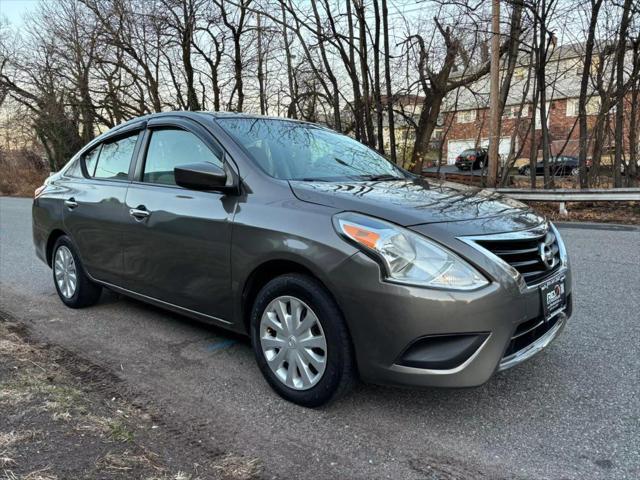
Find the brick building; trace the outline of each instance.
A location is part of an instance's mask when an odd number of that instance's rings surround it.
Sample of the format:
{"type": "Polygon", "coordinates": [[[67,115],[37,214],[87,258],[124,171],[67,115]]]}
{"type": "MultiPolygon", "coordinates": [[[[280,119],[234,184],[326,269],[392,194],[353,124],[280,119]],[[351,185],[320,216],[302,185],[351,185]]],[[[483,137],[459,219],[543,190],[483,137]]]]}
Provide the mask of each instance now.
{"type": "MultiPolygon", "coordinates": [[[[551,155],[577,155],[579,131],[578,120],[578,99],[583,66],[582,45],[569,45],[555,48],[547,67],[547,104],[549,136],[551,155]]],[[[443,141],[443,159],[450,164],[454,162],[457,155],[465,149],[488,146],[489,126],[489,80],[488,75],[471,85],[450,94],[443,109],[442,137],[443,141]]],[[[512,85],[503,116],[499,149],[503,161],[509,158],[528,159],[531,154],[532,86],[534,69],[522,63],[515,69],[512,85]]],[[[605,119],[605,133],[603,154],[607,154],[613,144],[613,131],[615,108],[603,114],[605,119]]],[[[588,123],[591,128],[600,112],[600,97],[592,91],[587,106],[588,123]]],[[[541,157],[540,105],[536,114],[535,135],[538,159],[541,157]]],[[[624,135],[627,142],[627,131],[624,135]]]]}

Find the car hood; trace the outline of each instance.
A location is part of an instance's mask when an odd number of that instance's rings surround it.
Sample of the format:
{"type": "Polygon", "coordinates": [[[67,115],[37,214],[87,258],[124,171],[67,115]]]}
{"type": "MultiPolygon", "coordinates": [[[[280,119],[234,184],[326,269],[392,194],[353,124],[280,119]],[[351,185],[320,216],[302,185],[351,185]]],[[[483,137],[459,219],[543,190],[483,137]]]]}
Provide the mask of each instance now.
{"type": "Polygon", "coordinates": [[[404,226],[495,218],[504,218],[505,222],[498,222],[492,230],[499,229],[498,224],[504,224],[505,230],[532,228],[543,220],[531,212],[530,208],[520,202],[486,190],[448,182],[432,181],[428,182],[424,179],[401,179],[396,181],[347,182],[315,182],[289,181],[295,197],[303,201],[328,206],[344,211],[353,211],[385,219],[404,226]]]}

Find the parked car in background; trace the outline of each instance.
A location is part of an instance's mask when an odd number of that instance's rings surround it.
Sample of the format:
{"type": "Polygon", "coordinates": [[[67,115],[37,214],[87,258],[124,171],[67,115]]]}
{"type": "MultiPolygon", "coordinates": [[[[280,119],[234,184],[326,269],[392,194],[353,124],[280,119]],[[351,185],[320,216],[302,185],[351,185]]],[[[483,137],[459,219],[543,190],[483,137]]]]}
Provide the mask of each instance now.
{"type": "MultiPolygon", "coordinates": [[[[316,407],[347,391],[357,377],[375,383],[421,386],[466,387],[484,384],[493,374],[523,362],[550,344],[563,329],[572,311],[571,269],[558,229],[523,204],[491,192],[455,184],[428,181],[399,168],[373,150],[348,137],[311,123],[238,114],[171,112],[138,118],[112,129],[88,144],[62,169],[36,190],[33,206],[33,237],[37,256],[52,268],[52,278],[61,302],[74,309],[97,303],[104,288],[249,336],[259,369],[273,389],[286,399],[308,407],[316,407]]],[[[246,366],[229,365],[230,371],[246,366]]]]}
{"type": "MultiPolygon", "coordinates": [[[[577,176],[579,173],[579,162],[577,157],[569,156],[554,156],[549,159],[549,171],[552,176],[567,176],[572,175],[577,176]]],[[[544,175],[544,166],[542,160],[536,164],[536,175],[544,175]]],[[[528,176],[530,173],[530,167],[528,164],[519,168],[519,174],[528,176]]],[[[590,161],[587,161],[587,170],[590,165],[590,161]]]]}
{"type": "Polygon", "coordinates": [[[455,163],[456,167],[461,171],[466,170],[472,170],[483,169],[486,164],[487,158],[487,150],[481,148],[479,149],[469,149],[464,151],[456,158],[455,163]]]}
{"type": "MultiPolygon", "coordinates": [[[[627,174],[628,166],[624,163],[626,162],[622,162],[620,166],[621,174],[621,175],[626,176],[627,174]]],[[[636,171],[635,169],[636,176],[640,176],[640,160],[637,160],[636,165],[636,171]]]]}

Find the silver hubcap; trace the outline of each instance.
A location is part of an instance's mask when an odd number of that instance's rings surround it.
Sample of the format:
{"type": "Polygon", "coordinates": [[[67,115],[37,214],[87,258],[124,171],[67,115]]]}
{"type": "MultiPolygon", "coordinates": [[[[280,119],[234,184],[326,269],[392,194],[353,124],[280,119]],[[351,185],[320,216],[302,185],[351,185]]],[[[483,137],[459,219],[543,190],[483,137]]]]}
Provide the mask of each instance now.
{"type": "Polygon", "coordinates": [[[326,339],[321,325],[317,317],[310,307],[297,298],[289,296],[282,296],[271,301],[265,310],[261,318],[260,329],[260,341],[263,354],[271,370],[282,383],[295,390],[307,390],[319,382],[325,370],[327,358],[327,348],[326,339]]]}
{"type": "Polygon", "coordinates": [[[77,275],[75,263],[71,252],[68,247],[63,245],[58,248],[55,255],[54,264],[54,273],[56,282],[61,293],[66,298],[71,298],[75,293],[77,286],[77,275]]]}

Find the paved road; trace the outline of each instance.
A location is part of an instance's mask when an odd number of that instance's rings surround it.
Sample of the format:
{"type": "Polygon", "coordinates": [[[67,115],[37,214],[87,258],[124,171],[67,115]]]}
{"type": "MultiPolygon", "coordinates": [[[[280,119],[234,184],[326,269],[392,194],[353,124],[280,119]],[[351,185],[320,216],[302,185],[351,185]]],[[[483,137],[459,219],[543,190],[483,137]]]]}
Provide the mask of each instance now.
{"type": "Polygon", "coordinates": [[[545,352],[529,362],[497,375],[483,387],[463,390],[404,390],[362,385],[340,402],[321,410],[305,410],[282,401],[267,387],[254,363],[248,343],[240,338],[132,300],[106,294],[97,306],[77,311],[67,309],[57,300],[49,270],[34,257],[31,242],[29,200],[0,198],[0,309],[24,320],[35,337],[70,349],[111,370],[128,384],[152,397],[183,421],[187,430],[195,426],[226,448],[261,458],[267,477],[328,479],[333,478],[449,479],[460,478],[640,479],[640,293],[640,229],[627,230],[562,228],[574,264],[575,314],[561,338],[545,352]]]}
{"type": "MultiPolygon", "coordinates": [[[[465,170],[461,171],[454,165],[441,165],[439,172],[441,174],[452,174],[470,176],[482,176],[482,170],[465,170]]],[[[423,172],[430,173],[438,173],[438,167],[428,167],[423,170],[423,172]]]]}

